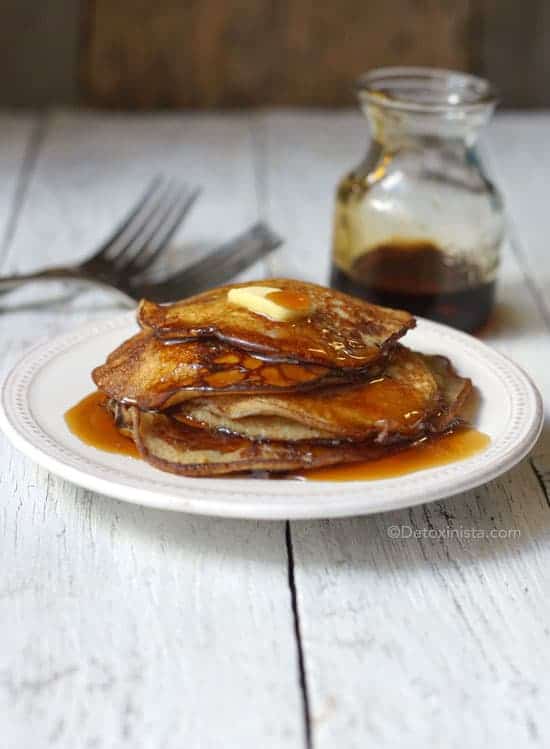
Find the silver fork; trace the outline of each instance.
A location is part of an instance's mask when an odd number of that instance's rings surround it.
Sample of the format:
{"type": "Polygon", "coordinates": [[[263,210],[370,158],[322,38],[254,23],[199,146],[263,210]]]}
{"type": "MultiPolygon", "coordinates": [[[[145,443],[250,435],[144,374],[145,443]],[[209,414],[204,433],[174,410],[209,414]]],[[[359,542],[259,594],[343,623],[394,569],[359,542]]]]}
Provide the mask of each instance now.
{"type": "Polygon", "coordinates": [[[158,302],[166,302],[184,298],[228,281],[251,265],[282,245],[282,239],[263,222],[258,222],[246,231],[215,249],[195,263],[182,269],[166,279],[156,282],[133,283],[132,294],[135,299],[145,298],[158,302]]]}
{"type": "Polygon", "coordinates": [[[227,280],[278,246],[282,241],[263,224],[258,224],[241,236],[215,250],[197,263],[167,278],[148,284],[143,275],[166,247],[198,196],[199,189],[177,184],[157,176],[133,209],[109,239],[93,254],[77,265],[56,266],[30,273],[0,277],[0,292],[10,290],[31,281],[50,280],[72,280],[94,284],[114,289],[126,303],[133,305],[135,301],[145,296],[158,302],[175,300],[204,289],[209,285],[227,280]]]}

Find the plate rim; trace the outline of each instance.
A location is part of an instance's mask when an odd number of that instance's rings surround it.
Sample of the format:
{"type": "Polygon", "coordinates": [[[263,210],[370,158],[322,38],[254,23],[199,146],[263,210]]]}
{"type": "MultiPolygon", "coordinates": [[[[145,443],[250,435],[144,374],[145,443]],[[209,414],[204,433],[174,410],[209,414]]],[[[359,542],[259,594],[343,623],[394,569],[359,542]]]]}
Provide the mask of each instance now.
{"type": "Polygon", "coordinates": [[[206,515],[254,519],[305,519],[356,516],[409,507],[448,497],[484,484],[510,469],[525,457],[535,445],[543,427],[544,413],[541,394],[529,375],[511,359],[470,335],[433,321],[418,318],[418,329],[454,340],[464,348],[474,350],[486,365],[493,365],[510,387],[511,415],[503,435],[493,441],[487,450],[469,459],[391,479],[334,483],[322,482],[277,481],[253,478],[230,478],[232,488],[218,483],[229,479],[179,477],[181,483],[179,487],[160,478],[148,481],[149,488],[133,485],[130,473],[122,483],[90,473],[55,456],[66,452],[74,463],[87,463],[100,472],[113,474],[114,470],[82,457],[57,443],[34,418],[27,397],[35,378],[45,365],[83,341],[136,323],[134,312],[126,312],[107,319],[91,321],[59,336],[41,339],[23,353],[4,379],[0,394],[0,426],[15,447],[47,470],[82,487],[120,500],[156,508],[206,515]],[[315,503],[333,493],[336,485],[340,496],[338,503],[327,505],[315,503]],[[404,500],[396,491],[392,498],[384,493],[405,484],[409,485],[404,500]],[[368,487],[372,492],[379,488],[381,497],[376,499],[357,496],[368,487]],[[504,449],[500,442],[518,432],[513,444],[504,449]],[[244,502],[236,502],[230,498],[236,495],[249,498],[244,502]],[[491,466],[487,464],[495,450],[498,454],[491,466]],[[459,467],[468,464],[469,470],[465,474],[459,467]],[[526,412],[530,418],[521,423],[526,412]]]}

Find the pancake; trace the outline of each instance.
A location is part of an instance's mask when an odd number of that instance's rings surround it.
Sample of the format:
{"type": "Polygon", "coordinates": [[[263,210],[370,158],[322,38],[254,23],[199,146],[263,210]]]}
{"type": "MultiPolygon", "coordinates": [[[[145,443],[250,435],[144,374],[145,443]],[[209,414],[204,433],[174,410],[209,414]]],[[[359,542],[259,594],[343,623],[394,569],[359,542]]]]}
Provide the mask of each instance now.
{"type": "Polygon", "coordinates": [[[263,415],[234,418],[229,417],[223,408],[218,412],[214,405],[202,400],[200,404],[193,402],[192,407],[188,409],[176,410],[170,414],[176,420],[193,427],[215,430],[244,437],[248,439],[263,441],[267,440],[288,441],[292,442],[301,441],[330,442],[339,438],[337,434],[329,431],[307,425],[293,419],[282,416],[263,415]]]}
{"type": "Polygon", "coordinates": [[[141,327],[163,340],[194,340],[204,338],[216,338],[275,361],[314,364],[333,369],[366,369],[374,363],[402,336],[415,324],[414,318],[407,312],[383,308],[322,286],[288,279],[274,279],[217,288],[183,301],[167,305],[160,305],[144,300],[139,305],[138,320],[141,327]],[[229,290],[253,286],[270,286],[301,299],[307,299],[310,311],[307,316],[292,322],[280,322],[229,302],[227,296],[229,290]]]}
{"type": "Polygon", "coordinates": [[[474,391],[472,381],[468,378],[464,378],[459,376],[448,358],[440,355],[424,355],[424,358],[436,380],[440,393],[440,408],[431,418],[428,426],[431,433],[438,433],[446,430],[464,420],[463,416],[471,402],[474,391]]]}
{"type": "Polygon", "coordinates": [[[168,344],[147,333],[141,332],[125,342],[109,355],[105,364],[93,369],[92,377],[98,389],[118,401],[134,404],[144,410],[165,409],[187,399],[203,395],[221,395],[229,393],[279,393],[299,390],[347,381],[342,373],[318,365],[270,362],[219,341],[199,339],[184,343],[168,344]]]}
{"type": "MultiPolygon", "coordinates": [[[[227,423],[219,429],[206,428],[205,423],[186,423],[167,412],[161,413],[144,412],[136,407],[111,401],[109,407],[120,430],[133,438],[143,458],[156,467],[169,472],[192,476],[210,476],[248,471],[262,471],[278,472],[378,459],[394,452],[429,434],[446,431],[460,421],[460,414],[472,389],[470,381],[457,375],[447,359],[437,356],[425,356],[403,352],[401,364],[397,364],[393,374],[405,377],[404,370],[417,367],[416,357],[425,363],[436,380],[436,393],[435,397],[428,376],[420,389],[434,406],[429,416],[406,436],[398,431],[388,429],[389,420],[386,415],[386,426],[382,427],[371,422],[370,433],[366,428],[361,440],[311,438],[313,431],[297,439],[250,439],[245,436],[229,432],[227,423]]],[[[279,428],[279,436],[288,436],[277,421],[286,421],[277,416],[269,429],[279,428]]],[[[264,423],[268,425],[269,417],[255,417],[264,419],[264,423]]],[[[295,422],[295,427],[309,428],[295,422]]],[[[214,403],[221,399],[209,399],[214,403]]]]}
{"type": "Polygon", "coordinates": [[[372,444],[357,444],[343,443],[339,445],[326,446],[307,443],[275,442],[256,442],[232,435],[211,432],[184,425],[164,414],[146,413],[133,406],[129,407],[133,428],[133,437],[143,458],[152,465],[167,472],[190,476],[210,476],[255,471],[283,472],[380,458],[398,450],[398,446],[388,447],[372,444]]]}
{"type": "Polygon", "coordinates": [[[414,439],[427,431],[442,431],[450,426],[471,389],[470,381],[459,377],[444,357],[434,357],[417,354],[402,346],[398,346],[383,376],[368,382],[357,385],[324,388],[306,393],[291,393],[283,395],[227,396],[214,399],[201,397],[181,405],[173,415],[177,419],[191,425],[223,430],[252,439],[297,440],[344,440],[361,441],[373,439],[381,443],[390,443],[405,439],[414,439]]]}

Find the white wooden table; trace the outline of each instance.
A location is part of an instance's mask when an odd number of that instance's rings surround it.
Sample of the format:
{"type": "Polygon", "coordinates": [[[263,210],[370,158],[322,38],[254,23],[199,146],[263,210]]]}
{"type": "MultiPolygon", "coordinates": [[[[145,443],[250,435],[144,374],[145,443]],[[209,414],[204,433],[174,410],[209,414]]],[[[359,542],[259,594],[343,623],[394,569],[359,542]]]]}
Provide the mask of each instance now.
{"type": "MultiPolygon", "coordinates": [[[[513,472],[475,491],[412,510],[344,521],[269,523],[228,521],[158,512],[120,503],[72,486],[37,467],[0,438],[0,744],[4,749],[79,748],[291,749],[532,747],[550,746],[550,442],[548,428],[533,455],[513,472]],[[387,529],[396,524],[418,538],[390,539],[387,529]],[[484,529],[485,538],[466,539],[463,529],[484,529]]],[[[110,231],[154,171],[167,170],[206,188],[166,263],[176,266],[208,244],[232,236],[262,215],[287,238],[284,248],[248,277],[277,273],[324,281],[327,277],[333,187],[339,175],[361,157],[366,132],[360,116],[342,113],[136,116],[56,113],[48,116],[0,116],[0,272],[24,270],[85,255],[110,231]]],[[[486,139],[489,164],[505,195],[511,222],[511,245],[506,249],[500,277],[498,315],[486,338],[492,345],[522,363],[550,399],[550,113],[499,116],[486,139]]],[[[38,337],[63,332],[92,317],[114,314],[113,300],[103,293],[34,286],[0,300],[1,373],[38,337]]]]}

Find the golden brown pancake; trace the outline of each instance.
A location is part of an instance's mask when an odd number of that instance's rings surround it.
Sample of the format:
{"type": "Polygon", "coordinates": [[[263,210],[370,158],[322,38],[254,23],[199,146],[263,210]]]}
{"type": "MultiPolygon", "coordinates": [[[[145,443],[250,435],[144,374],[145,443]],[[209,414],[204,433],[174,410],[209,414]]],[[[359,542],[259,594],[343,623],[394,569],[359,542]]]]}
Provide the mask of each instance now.
{"type": "Polygon", "coordinates": [[[463,419],[463,415],[467,408],[474,392],[472,381],[468,378],[464,378],[459,376],[448,358],[440,355],[424,355],[424,359],[428,364],[436,380],[440,393],[440,409],[430,418],[429,430],[433,433],[438,433],[444,431],[463,419]]]}
{"type": "Polygon", "coordinates": [[[143,329],[153,332],[156,337],[165,340],[191,340],[199,338],[215,338],[277,361],[309,363],[336,369],[364,369],[372,364],[415,324],[414,318],[407,312],[383,308],[322,286],[288,279],[273,279],[256,282],[220,287],[183,301],[167,305],[159,305],[145,300],[140,303],[138,320],[143,329]],[[229,302],[227,296],[229,289],[256,286],[273,287],[309,300],[310,312],[308,316],[291,322],[279,322],[229,302]]]}
{"type": "Polygon", "coordinates": [[[306,389],[341,382],[357,375],[353,371],[347,378],[337,371],[316,365],[266,361],[221,341],[197,339],[189,342],[168,344],[142,331],[126,341],[108,356],[106,363],[92,370],[92,378],[99,389],[115,400],[135,404],[143,410],[163,409],[187,399],[203,395],[221,395],[229,393],[276,393],[306,389]]]}
{"type": "Polygon", "coordinates": [[[133,423],[133,437],[143,458],[155,467],[168,472],[190,476],[211,476],[248,471],[282,472],[299,469],[320,467],[339,463],[378,459],[397,450],[398,446],[386,447],[374,444],[356,444],[346,443],[328,446],[315,444],[268,441],[258,442],[231,435],[211,432],[184,425],[165,415],[143,412],[135,407],[129,407],[133,423]]]}
{"type": "Polygon", "coordinates": [[[233,419],[226,414],[223,408],[219,411],[204,399],[190,408],[181,410],[177,408],[169,414],[175,419],[190,426],[220,431],[254,440],[301,441],[329,442],[338,439],[338,435],[329,431],[307,425],[288,417],[271,415],[247,416],[233,419]]]}
{"type": "Polygon", "coordinates": [[[297,393],[242,396],[225,396],[218,398],[198,398],[180,405],[174,414],[175,418],[191,425],[223,430],[252,439],[301,440],[345,440],[362,441],[373,439],[385,443],[415,438],[427,430],[440,431],[448,427],[454,416],[448,408],[459,408],[471,387],[469,381],[459,377],[449,365],[445,366],[441,357],[430,357],[415,353],[399,345],[382,377],[357,385],[327,387],[304,393],[297,393]]]}
{"type": "MultiPolygon", "coordinates": [[[[458,377],[445,357],[420,357],[428,363],[437,380],[437,407],[415,432],[404,435],[384,429],[376,433],[371,420],[371,430],[366,429],[362,440],[335,439],[324,442],[318,439],[277,440],[273,439],[249,439],[241,435],[229,433],[223,429],[207,429],[204,425],[183,423],[167,413],[146,413],[135,407],[111,402],[110,406],[120,429],[133,438],[143,458],[161,470],[192,476],[209,476],[246,471],[262,470],[276,472],[318,467],[380,458],[406,446],[429,433],[445,431],[459,421],[460,413],[471,390],[471,381],[458,377]]],[[[410,365],[411,359],[404,355],[404,368],[410,365]]],[[[424,385],[426,396],[431,387],[424,385]]]]}

